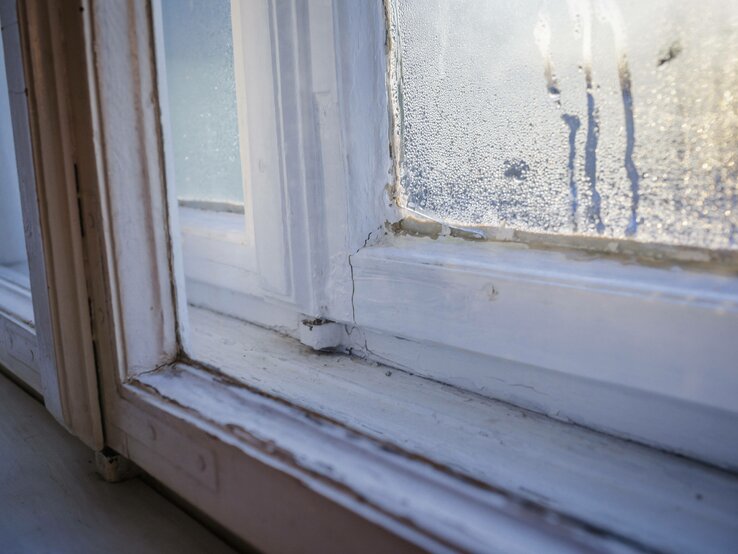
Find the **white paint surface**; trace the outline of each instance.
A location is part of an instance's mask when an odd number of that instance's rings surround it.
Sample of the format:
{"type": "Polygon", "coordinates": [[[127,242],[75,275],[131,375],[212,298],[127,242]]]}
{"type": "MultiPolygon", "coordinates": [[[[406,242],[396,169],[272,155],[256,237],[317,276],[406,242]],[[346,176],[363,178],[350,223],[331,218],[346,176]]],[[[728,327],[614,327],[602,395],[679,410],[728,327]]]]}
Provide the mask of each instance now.
{"type": "MultiPolygon", "coordinates": [[[[385,444],[391,444],[405,452],[418,454],[445,467],[543,506],[561,512],[651,548],[686,552],[721,551],[738,544],[738,481],[735,476],[688,460],[561,422],[383,366],[340,355],[313,353],[293,340],[251,325],[200,310],[192,310],[195,333],[191,342],[201,358],[245,384],[325,416],[385,444]]],[[[433,518],[405,486],[386,487],[386,476],[375,482],[370,470],[343,464],[322,449],[320,440],[292,438],[268,431],[267,416],[264,425],[241,415],[248,392],[233,388],[227,396],[229,405],[221,405],[215,388],[200,377],[164,373],[144,378],[163,395],[187,406],[196,406],[205,418],[221,425],[234,424],[297,455],[300,460],[368,494],[368,488],[386,496],[385,504],[395,510],[397,499],[389,491],[406,495],[414,518],[429,525],[433,518]]],[[[475,513],[445,514],[476,538],[475,513]]],[[[444,503],[439,495],[433,502],[444,503]]]]}

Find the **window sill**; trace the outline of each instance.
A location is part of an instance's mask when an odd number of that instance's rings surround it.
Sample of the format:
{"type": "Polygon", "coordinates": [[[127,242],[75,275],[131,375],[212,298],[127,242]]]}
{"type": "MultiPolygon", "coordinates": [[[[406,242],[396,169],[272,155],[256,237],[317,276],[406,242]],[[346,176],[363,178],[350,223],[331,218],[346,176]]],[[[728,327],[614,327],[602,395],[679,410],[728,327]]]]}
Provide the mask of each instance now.
{"type": "MultiPolygon", "coordinates": [[[[556,540],[563,549],[579,546],[609,550],[648,549],[683,551],[724,550],[738,541],[738,479],[733,475],[676,456],[557,421],[396,370],[341,355],[315,353],[291,339],[252,325],[193,308],[193,351],[225,373],[190,364],[176,364],[142,375],[126,386],[126,395],[152,395],[161,408],[284,472],[345,507],[426,548],[500,549],[550,550],[556,540]]],[[[217,483],[216,464],[204,462],[210,455],[187,449],[181,459],[165,441],[157,447],[212,487],[217,483]]],[[[148,426],[135,423],[127,431],[154,450],[158,445],[140,431],[156,424],[152,419],[148,426]]]]}
{"type": "Polygon", "coordinates": [[[738,357],[738,280],[733,276],[679,268],[666,263],[649,266],[633,264],[628,259],[561,250],[538,250],[517,244],[397,236],[385,238],[379,245],[363,248],[351,257],[354,281],[353,308],[356,323],[363,332],[357,345],[375,359],[451,385],[510,402],[561,419],[676,452],[734,470],[738,468],[738,375],[730,362],[738,357]]]}

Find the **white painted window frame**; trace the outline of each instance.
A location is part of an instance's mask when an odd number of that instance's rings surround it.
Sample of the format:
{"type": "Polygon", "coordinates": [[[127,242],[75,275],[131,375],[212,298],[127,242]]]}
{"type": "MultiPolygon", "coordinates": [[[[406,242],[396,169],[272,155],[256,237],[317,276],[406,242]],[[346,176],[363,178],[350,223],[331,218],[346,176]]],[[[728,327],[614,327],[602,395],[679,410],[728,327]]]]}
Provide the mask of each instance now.
{"type": "MultiPolygon", "coordinates": [[[[389,427],[400,418],[388,416],[378,395],[392,369],[358,362],[359,392],[352,414],[321,402],[341,378],[339,356],[327,357],[338,377],[313,372],[307,382],[292,381],[306,366],[305,350],[276,335],[278,353],[264,359],[276,367],[259,368],[259,343],[240,345],[254,350],[244,379],[189,358],[181,246],[170,235],[180,211],[168,188],[158,90],[163,72],[155,64],[155,2],[84,0],[81,12],[75,4],[28,0],[21,3],[30,33],[23,48],[31,53],[30,43],[66,45],[34,64],[29,94],[43,169],[41,190],[56,184],[58,202],[45,208],[60,216],[46,224],[52,246],[72,248],[74,263],[54,266],[60,276],[51,288],[58,297],[68,284],[82,291],[87,310],[54,319],[52,329],[85,352],[93,349],[92,362],[67,369],[73,392],[83,398],[90,382],[99,383],[105,445],[114,448],[243,539],[266,551],[303,549],[387,551],[415,546],[434,551],[628,550],[640,547],[639,539],[611,533],[569,514],[572,502],[550,502],[536,485],[530,492],[524,486],[547,467],[533,465],[527,476],[515,475],[502,489],[468,477],[462,464],[439,461],[438,445],[425,454],[397,431],[378,434],[362,415],[371,414],[389,427]],[[69,179],[69,163],[77,169],[78,179],[69,179]],[[52,132],[62,117],[63,136],[52,132]],[[298,383],[297,395],[283,392],[298,383]],[[78,220],[63,220],[62,215],[77,214],[78,220]],[[284,358],[285,372],[275,362],[284,358]]],[[[272,59],[315,55],[314,63],[295,64],[295,74],[310,78],[315,89],[300,104],[306,124],[295,137],[303,156],[289,158],[287,184],[300,194],[287,194],[291,298],[304,314],[316,314],[341,322],[359,321],[363,329],[347,324],[347,343],[393,360],[426,352],[418,346],[375,329],[364,308],[373,270],[371,255],[399,267],[391,249],[407,252],[395,237],[374,242],[383,233],[385,189],[389,169],[375,145],[388,146],[382,12],[378,4],[320,0],[311,2],[251,0],[253,21],[280,50],[272,59]],[[317,55],[359,31],[366,33],[354,54],[374,68],[368,78],[337,80],[335,75],[354,67],[366,76],[366,67],[344,57],[317,55]],[[275,21],[284,22],[295,35],[276,35],[275,21]],[[367,139],[366,121],[378,129],[367,139]]],[[[607,447],[653,472],[678,467],[690,481],[730,489],[730,480],[705,467],[574,427],[575,440],[562,433],[552,440],[577,453],[607,447]]],[[[451,393],[464,406],[478,403],[479,397],[406,374],[404,390],[425,421],[440,408],[431,403],[451,393]]],[[[698,530],[715,527],[721,532],[686,537],[715,544],[735,538],[735,524],[724,516],[731,505],[690,502],[698,530]]],[[[685,510],[682,488],[653,491],[640,482],[633,492],[655,500],[655,514],[685,510]]],[[[437,353],[450,369],[470,356],[429,342],[426,356],[437,353]]],[[[520,455],[536,444],[515,425],[500,441],[521,442],[520,455]]],[[[522,421],[532,417],[510,406],[508,413],[496,406],[498,416],[522,421]]],[[[615,482],[629,482],[629,463],[614,464],[615,482]]],[[[663,547],[678,547],[682,538],[662,528],[663,547]]],[[[402,431],[434,440],[431,428],[411,426],[402,431]]],[[[569,474],[593,481],[579,458],[569,474]]],[[[258,337],[244,326],[225,338],[258,337]]],[[[477,432],[452,420],[445,431],[477,432]]],[[[560,425],[540,417],[546,437],[560,425]]],[[[402,413],[403,397],[386,400],[402,413]]],[[[622,502],[615,511],[627,512],[632,503],[622,502]]]]}
{"type": "Polygon", "coordinates": [[[16,287],[19,310],[0,314],[0,361],[23,382],[42,397],[46,407],[55,418],[90,447],[100,449],[104,443],[90,323],[90,315],[81,245],[82,225],[79,219],[78,186],[78,162],[85,155],[74,152],[68,130],[73,115],[67,104],[57,102],[59,94],[69,94],[67,78],[73,78],[73,72],[60,78],[59,71],[72,45],[62,42],[61,26],[67,21],[57,19],[58,14],[53,5],[11,0],[0,0],[13,130],[26,244],[30,274],[30,291],[16,287]],[[32,303],[33,322],[29,321],[29,299],[32,303]]]}
{"type": "MultiPolygon", "coordinates": [[[[496,242],[468,240],[449,235],[474,236],[473,232],[438,228],[435,240],[393,233],[391,224],[410,215],[397,208],[391,196],[396,170],[388,153],[391,141],[384,46],[373,44],[375,52],[357,52],[356,37],[363,32],[349,9],[313,1],[300,17],[287,15],[293,4],[252,4],[247,13],[234,1],[234,40],[244,172],[246,176],[247,219],[253,222],[255,257],[236,253],[231,241],[205,235],[205,215],[199,214],[199,228],[190,213],[182,220],[184,257],[189,296],[194,303],[299,336],[303,318],[327,319],[342,325],[339,347],[419,374],[560,418],[731,468],[738,468],[738,373],[733,369],[738,350],[738,282],[733,272],[722,273],[714,255],[694,249],[636,247],[632,244],[603,241],[578,254],[576,241],[528,237],[522,241],[498,231],[496,242]],[[325,24],[344,16],[343,27],[325,24]],[[209,258],[218,257],[220,272],[209,258]],[[321,10],[328,15],[309,17],[321,10]],[[264,76],[246,80],[246,74],[264,76]]],[[[380,9],[361,21],[375,32],[385,26],[380,9]]],[[[736,255],[723,253],[730,266],[735,267],[736,255]]]]}
{"type": "MultiPolygon", "coordinates": [[[[218,371],[189,360],[181,347],[183,298],[177,284],[183,282],[183,270],[176,268],[176,244],[169,237],[170,216],[178,213],[176,202],[167,194],[159,106],[138,100],[155,97],[158,75],[151,56],[132,55],[143,50],[153,53],[151,4],[132,2],[85,2],[80,32],[86,41],[82,54],[87,64],[70,53],[70,60],[84,68],[90,88],[90,119],[75,120],[76,136],[89,136],[97,159],[84,159],[81,186],[83,218],[95,223],[96,232],[83,235],[87,258],[102,263],[88,268],[87,280],[94,316],[93,324],[107,445],[122,453],[240,537],[265,550],[320,549],[382,551],[421,547],[436,551],[516,544],[533,548],[537,545],[609,544],[611,538],[599,539],[577,524],[552,524],[545,516],[495,492],[485,491],[405,455],[393,454],[387,446],[367,438],[291,402],[239,385],[218,371]],[[367,471],[396,476],[390,488],[375,489],[382,481],[366,480],[367,471]],[[441,498],[458,506],[451,518],[434,501],[441,498]],[[179,395],[200,391],[204,405],[179,395]],[[489,534],[489,521],[499,522],[489,534]]],[[[332,13],[333,3],[288,3],[286,16],[293,16],[297,7],[319,22],[332,13]]],[[[252,2],[264,14],[275,13],[272,2],[252,2]]]]}
{"type": "MultiPolygon", "coordinates": [[[[735,370],[738,346],[731,337],[738,335],[738,257],[735,252],[716,252],[660,245],[639,245],[631,242],[535,235],[503,229],[452,229],[401,208],[375,220],[376,229],[389,222],[412,233],[420,229],[433,239],[379,231],[351,256],[353,323],[362,331],[353,346],[382,361],[440,381],[563,419],[734,469],[738,466],[738,374],[735,370]]],[[[394,128],[391,137],[393,183],[399,183],[401,149],[399,132],[394,128]]],[[[396,64],[388,63],[388,83],[396,82],[396,64]]],[[[390,84],[389,98],[396,103],[399,96],[390,84]]],[[[392,26],[390,2],[386,2],[388,26],[392,26]]],[[[390,51],[395,36],[386,33],[390,51]]]]}

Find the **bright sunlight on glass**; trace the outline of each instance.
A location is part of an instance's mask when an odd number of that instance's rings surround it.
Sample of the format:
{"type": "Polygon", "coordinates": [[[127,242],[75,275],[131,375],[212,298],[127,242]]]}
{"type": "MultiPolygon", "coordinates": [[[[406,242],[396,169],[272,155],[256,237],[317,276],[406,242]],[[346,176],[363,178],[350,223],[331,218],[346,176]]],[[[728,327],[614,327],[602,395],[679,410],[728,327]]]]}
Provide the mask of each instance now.
{"type": "Polygon", "coordinates": [[[394,54],[394,109],[401,154],[400,181],[404,205],[410,211],[450,225],[504,227],[525,231],[597,236],[718,249],[738,249],[738,10],[733,0],[674,2],[666,0],[583,0],[536,2],[507,2],[492,0],[392,0],[394,54]]]}

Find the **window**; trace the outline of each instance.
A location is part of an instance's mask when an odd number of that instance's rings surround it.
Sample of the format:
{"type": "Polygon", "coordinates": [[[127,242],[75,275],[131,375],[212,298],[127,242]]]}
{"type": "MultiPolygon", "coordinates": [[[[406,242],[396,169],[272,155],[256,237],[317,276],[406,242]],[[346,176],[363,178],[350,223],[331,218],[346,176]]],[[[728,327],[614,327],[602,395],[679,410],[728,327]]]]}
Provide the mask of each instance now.
{"type": "Polygon", "coordinates": [[[350,353],[567,420],[726,464],[733,449],[718,446],[737,416],[733,399],[738,386],[731,335],[738,329],[738,284],[733,276],[736,187],[732,81],[736,72],[721,52],[738,34],[727,3],[703,5],[700,25],[684,26],[695,7],[585,2],[517,9],[469,0],[457,5],[408,1],[388,2],[390,58],[334,45],[350,39],[342,35],[317,37],[321,26],[296,7],[263,11],[224,1],[202,13],[163,3],[159,32],[167,95],[161,97],[169,182],[176,190],[188,310],[183,335],[191,358],[211,363],[218,335],[205,309],[278,330],[316,349],[350,353]],[[268,17],[272,29],[295,28],[294,32],[269,33],[255,22],[268,17]],[[660,418],[629,417],[661,405],[660,418]],[[613,412],[609,407],[615,401],[631,409],[613,412]],[[675,422],[693,431],[673,433],[675,422]],[[685,78],[700,66],[699,80],[685,78]]]}
{"type": "Polygon", "coordinates": [[[94,149],[84,147],[72,133],[72,103],[60,98],[87,98],[86,89],[77,89],[72,93],[65,87],[70,83],[84,81],[80,73],[85,64],[75,63],[65,66],[62,61],[78,44],[71,40],[70,28],[63,32],[58,25],[50,27],[39,21],[55,20],[61,26],[60,13],[48,14],[43,6],[0,0],[3,69],[0,73],[0,129],[2,163],[0,167],[0,228],[4,236],[0,250],[8,263],[0,268],[0,363],[31,390],[42,398],[47,410],[70,431],[92,448],[102,448],[102,428],[90,323],[90,304],[85,285],[84,260],[81,244],[84,228],[80,182],[88,179],[82,161],[94,155],[94,149]]]}
{"type": "MultiPolygon", "coordinates": [[[[103,444],[133,461],[230,530],[264,550],[355,549],[358,536],[367,550],[387,552],[411,545],[431,550],[697,550],[734,544],[738,431],[734,400],[738,292],[732,248],[705,244],[729,240],[729,229],[710,209],[730,199],[713,187],[707,218],[717,226],[668,244],[645,231],[646,188],[639,188],[636,232],[628,232],[634,197],[628,168],[643,172],[639,133],[629,152],[626,104],[618,82],[609,113],[594,83],[607,71],[592,60],[599,168],[616,163],[620,185],[597,182],[604,230],[589,221],[593,196],[587,182],[587,81],[575,70],[580,103],[569,107],[568,67],[553,43],[581,52],[567,11],[509,14],[493,2],[513,41],[531,55],[519,68],[533,84],[511,100],[543,97],[542,110],[566,110],[580,119],[572,156],[568,120],[543,111],[542,119],[559,127],[549,137],[558,197],[543,206],[557,223],[545,229],[533,208],[545,183],[523,145],[511,157],[493,156],[490,177],[479,186],[490,208],[479,214],[449,183],[462,186],[486,152],[466,152],[462,144],[443,146],[448,159],[469,157],[456,181],[410,151],[424,141],[429,151],[448,140],[446,115],[429,119],[438,130],[418,134],[415,117],[425,118],[435,103],[412,88],[444,75],[413,58],[414,47],[448,27],[438,23],[457,18],[472,30],[489,22],[489,2],[460,2],[444,17],[445,3],[257,0],[208,3],[90,1],[74,4],[21,3],[26,58],[33,60],[29,94],[40,178],[48,282],[57,318],[52,323],[62,420],[92,444],[103,444]],[[551,62],[546,62],[546,28],[555,34],[564,19],[572,41],[551,41],[551,62]],[[495,194],[513,181],[524,193],[504,207],[495,194]],[[572,210],[571,179],[577,186],[577,209],[572,210]],[[605,129],[614,116],[624,130],[605,129]]],[[[452,97],[455,120],[500,129],[452,97]]],[[[686,49],[700,26],[692,26],[660,71],[690,59],[686,49]]],[[[639,84],[632,54],[632,120],[640,126],[639,84]]],[[[660,31],[668,11],[632,4],[651,15],[660,31]]],[[[451,49],[420,53],[442,66],[451,49]]],[[[728,29],[721,39],[728,45],[737,28],[718,12],[728,29]]],[[[587,3],[572,3],[581,23],[587,3]]],[[[496,79],[486,87],[508,94],[496,79]]],[[[505,64],[490,54],[483,62],[505,64]]]]}
{"type": "Polygon", "coordinates": [[[460,227],[494,227],[527,232],[590,236],[716,249],[738,249],[736,114],[736,58],[728,54],[736,46],[735,5],[719,0],[705,3],[633,2],[582,2],[518,5],[470,0],[455,3],[411,1],[391,1],[394,26],[394,105],[403,206],[407,210],[442,223],[460,227]]]}
{"type": "Polygon", "coordinates": [[[389,3],[392,46],[390,70],[397,201],[401,211],[399,229],[408,235],[432,236],[434,241],[403,235],[357,253],[353,262],[356,320],[371,330],[417,340],[425,346],[418,353],[376,334],[367,342],[372,352],[429,376],[581,423],[685,452],[708,451],[710,447],[675,438],[668,428],[678,420],[702,433],[722,433],[734,415],[712,419],[713,410],[734,414],[732,397],[721,393],[736,386],[729,335],[736,331],[735,230],[736,210],[734,61],[723,56],[738,34],[731,2],[688,4],[582,2],[511,7],[497,2],[430,3],[398,0],[389,3]],[[614,400],[614,386],[633,393],[617,404],[636,413],[664,404],[664,423],[647,423],[592,406],[591,398],[614,400]]]}
{"type": "Polygon", "coordinates": [[[188,281],[187,291],[191,303],[228,311],[229,301],[221,299],[225,291],[241,291],[254,273],[255,259],[251,212],[246,213],[245,198],[250,198],[250,191],[246,185],[241,153],[247,144],[242,145],[238,134],[242,125],[237,98],[243,95],[243,82],[237,83],[233,46],[235,31],[231,23],[231,2],[226,0],[206,4],[192,3],[183,8],[180,2],[170,1],[162,2],[161,35],[164,40],[164,57],[158,61],[166,70],[165,130],[172,139],[166,143],[172,161],[170,178],[175,186],[185,255],[185,271],[188,281]]]}

